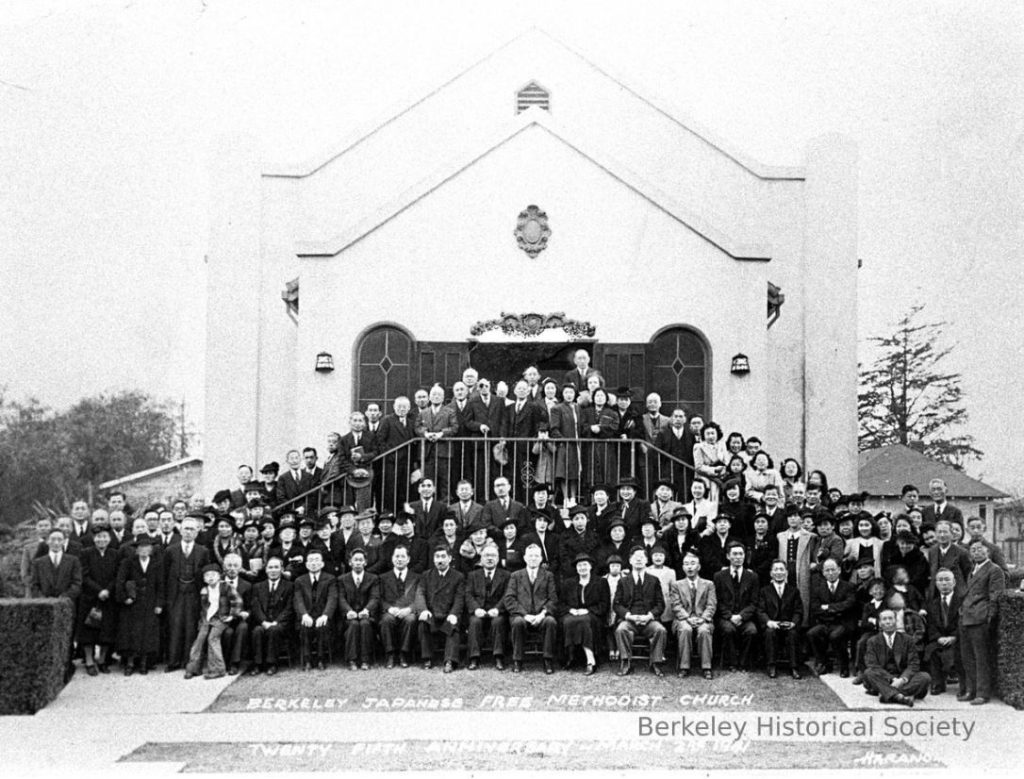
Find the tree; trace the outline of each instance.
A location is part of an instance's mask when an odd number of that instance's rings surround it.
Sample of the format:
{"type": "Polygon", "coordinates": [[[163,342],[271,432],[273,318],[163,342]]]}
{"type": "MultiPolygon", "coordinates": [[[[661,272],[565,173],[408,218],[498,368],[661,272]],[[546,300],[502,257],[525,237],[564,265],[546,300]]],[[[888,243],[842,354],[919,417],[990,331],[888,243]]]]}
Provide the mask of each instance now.
{"type": "Polygon", "coordinates": [[[861,450],[899,443],[962,470],[966,461],[984,457],[971,436],[962,431],[968,420],[961,383],[961,374],[943,369],[954,348],[940,346],[946,322],[920,322],[923,305],[916,305],[898,322],[893,335],[872,337],[868,340],[875,345],[878,355],[869,368],[860,367],[860,389],[858,397],[859,427],[859,445],[861,450]]]}
{"type": "Polygon", "coordinates": [[[74,499],[88,496],[90,489],[105,481],[168,462],[177,456],[181,438],[176,415],[165,405],[138,390],[82,399],[65,412],[56,413],[32,399],[22,402],[10,400],[0,391],[0,493],[4,498],[0,506],[0,519],[9,524],[29,518],[38,504],[55,511],[66,511],[74,499]]]}

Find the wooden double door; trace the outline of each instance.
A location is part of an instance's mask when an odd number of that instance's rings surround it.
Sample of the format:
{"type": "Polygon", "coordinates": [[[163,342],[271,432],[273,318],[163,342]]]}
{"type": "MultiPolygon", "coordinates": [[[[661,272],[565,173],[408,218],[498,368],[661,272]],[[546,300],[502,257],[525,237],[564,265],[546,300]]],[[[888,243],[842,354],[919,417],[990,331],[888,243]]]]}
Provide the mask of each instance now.
{"type": "Polygon", "coordinates": [[[602,373],[607,387],[629,386],[639,404],[652,391],[660,394],[665,414],[677,407],[683,407],[689,416],[697,412],[707,418],[710,413],[711,353],[704,340],[694,331],[682,326],[665,328],[648,343],[606,343],[602,342],[546,343],[528,341],[505,343],[415,341],[406,331],[394,326],[382,326],[365,333],[357,350],[354,385],[358,408],[363,409],[371,402],[379,403],[384,413],[389,413],[394,398],[400,395],[412,396],[416,389],[441,384],[450,398],[452,385],[460,379],[465,368],[472,366],[495,385],[501,379],[511,386],[528,366],[536,365],[542,377],[550,376],[560,383],[565,373],[573,367],[572,358],[577,349],[585,347],[591,354],[591,365],[602,373]]]}

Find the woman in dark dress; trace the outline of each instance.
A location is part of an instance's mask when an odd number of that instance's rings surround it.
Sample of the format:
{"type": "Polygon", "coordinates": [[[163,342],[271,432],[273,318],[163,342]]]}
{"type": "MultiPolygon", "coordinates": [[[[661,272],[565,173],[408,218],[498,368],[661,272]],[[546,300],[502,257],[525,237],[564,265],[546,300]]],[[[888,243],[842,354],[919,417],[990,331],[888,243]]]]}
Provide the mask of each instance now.
{"type": "Polygon", "coordinates": [[[583,436],[594,441],[585,447],[589,454],[585,468],[584,479],[589,486],[617,481],[617,453],[615,441],[620,421],[618,410],[608,405],[608,396],[604,388],[598,388],[592,393],[591,404],[583,409],[581,424],[583,429],[583,436]]]}
{"type": "Polygon", "coordinates": [[[607,583],[603,578],[593,575],[594,560],[588,553],[578,553],[574,559],[577,574],[562,581],[558,600],[562,607],[562,623],[565,651],[565,666],[567,670],[572,666],[577,646],[582,648],[586,658],[586,676],[593,675],[596,665],[595,642],[600,640],[601,630],[606,617],[610,597],[607,583]]]}
{"type": "Polygon", "coordinates": [[[779,558],[779,547],[777,535],[770,532],[769,520],[766,514],[760,513],[754,517],[754,533],[749,545],[749,567],[758,577],[760,586],[766,586],[770,581],[770,572],[772,563],[779,558]]]}
{"type": "Polygon", "coordinates": [[[137,538],[135,545],[136,555],[122,561],[118,572],[116,588],[118,601],[123,606],[120,618],[118,645],[124,661],[124,674],[129,677],[137,667],[141,674],[146,674],[148,669],[148,656],[157,654],[159,650],[159,615],[162,611],[164,595],[160,561],[152,556],[153,540],[144,535],[137,538]]]}
{"type": "Polygon", "coordinates": [[[117,609],[115,601],[115,592],[119,558],[116,551],[110,547],[111,533],[107,524],[94,525],[93,534],[94,546],[86,548],[81,555],[82,571],[82,593],[78,608],[76,640],[83,649],[87,673],[91,676],[109,672],[108,654],[117,637],[117,609]],[[89,615],[93,608],[100,609],[101,617],[98,624],[92,624],[89,615]]]}
{"type": "Polygon", "coordinates": [[[576,390],[573,384],[565,384],[562,388],[562,402],[553,407],[550,412],[549,438],[555,440],[554,486],[556,493],[561,490],[563,504],[568,500],[576,501],[578,497],[581,466],[581,449],[578,441],[557,441],[557,439],[575,439],[580,437],[581,409],[575,404],[576,390]]]}

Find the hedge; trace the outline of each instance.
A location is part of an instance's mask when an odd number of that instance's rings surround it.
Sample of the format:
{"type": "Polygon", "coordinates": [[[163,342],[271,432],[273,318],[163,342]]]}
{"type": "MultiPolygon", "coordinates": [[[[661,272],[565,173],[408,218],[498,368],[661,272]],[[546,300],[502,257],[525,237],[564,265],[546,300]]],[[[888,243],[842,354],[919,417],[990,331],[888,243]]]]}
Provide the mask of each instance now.
{"type": "Polygon", "coordinates": [[[0,714],[33,714],[56,698],[65,683],[64,678],[73,632],[73,605],[67,598],[6,599],[0,599],[0,634],[4,637],[0,649],[0,714]]]}
{"type": "Polygon", "coordinates": [[[1017,590],[1006,590],[999,598],[998,652],[997,661],[997,674],[998,686],[1002,700],[1017,709],[1024,709],[1024,592],[1017,590]]]}

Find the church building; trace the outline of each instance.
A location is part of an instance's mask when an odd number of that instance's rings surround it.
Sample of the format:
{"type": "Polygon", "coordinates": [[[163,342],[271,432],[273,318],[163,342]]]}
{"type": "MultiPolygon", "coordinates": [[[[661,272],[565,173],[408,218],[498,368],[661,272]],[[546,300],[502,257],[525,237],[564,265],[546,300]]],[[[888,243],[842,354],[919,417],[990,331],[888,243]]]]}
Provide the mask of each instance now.
{"type": "Polygon", "coordinates": [[[324,455],[327,432],[347,430],[349,412],[376,400],[387,414],[395,397],[440,382],[448,391],[467,365],[494,381],[510,381],[530,363],[561,381],[577,348],[587,348],[609,387],[629,385],[639,399],[652,390],[662,395],[664,414],[679,407],[761,440],[778,463],[786,455],[827,473],[830,483],[851,491],[857,484],[857,152],[852,142],[836,134],[808,142],[801,167],[775,167],[755,161],[539,29],[520,35],[431,91],[310,161],[271,165],[243,141],[226,146],[214,164],[212,232],[209,245],[204,490],[232,484],[237,464],[282,461],[286,450],[313,444],[324,455]]]}

